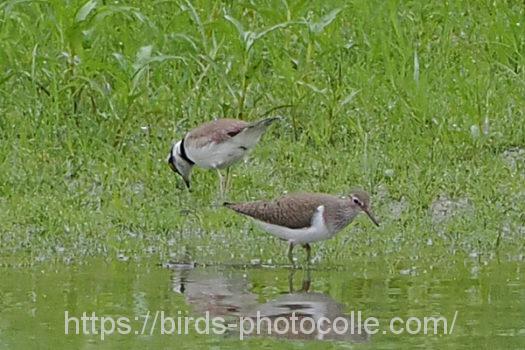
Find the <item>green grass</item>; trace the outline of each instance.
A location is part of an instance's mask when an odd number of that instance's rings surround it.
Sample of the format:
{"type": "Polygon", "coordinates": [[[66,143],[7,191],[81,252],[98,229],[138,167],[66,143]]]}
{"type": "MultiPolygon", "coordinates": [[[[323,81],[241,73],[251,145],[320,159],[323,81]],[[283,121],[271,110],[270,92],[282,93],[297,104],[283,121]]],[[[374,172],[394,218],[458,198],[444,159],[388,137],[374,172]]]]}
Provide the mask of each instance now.
{"type": "Polygon", "coordinates": [[[214,205],[218,180],[213,172],[195,171],[193,193],[188,193],[164,161],[172,141],[181,138],[185,130],[218,116],[254,120],[267,113],[284,115],[286,121],[273,126],[246,163],[235,167],[230,200],[276,197],[286,191],[306,190],[341,194],[358,185],[372,192],[374,210],[384,225],[377,230],[364,218],[336,239],[314,247],[326,262],[337,263],[356,255],[447,255],[458,251],[512,257],[524,252],[525,158],[517,159],[515,169],[508,166],[502,155],[508,148],[525,148],[525,9],[520,1],[437,2],[403,1],[273,1],[222,3],[203,1],[7,1],[0,5],[0,255],[17,259],[72,258],[99,254],[140,256],[154,252],[164,259],[190,254],[196,261],[249,261],[253,258],[285,262],[283,244],[253,228],[250,222],[214,205]],[[431,206],[439,196],[470,201],[471,210],[440,223],[432,221],[431,206]],[[395,216],[389,208],[402,198],[407,209],[395,216]]]}

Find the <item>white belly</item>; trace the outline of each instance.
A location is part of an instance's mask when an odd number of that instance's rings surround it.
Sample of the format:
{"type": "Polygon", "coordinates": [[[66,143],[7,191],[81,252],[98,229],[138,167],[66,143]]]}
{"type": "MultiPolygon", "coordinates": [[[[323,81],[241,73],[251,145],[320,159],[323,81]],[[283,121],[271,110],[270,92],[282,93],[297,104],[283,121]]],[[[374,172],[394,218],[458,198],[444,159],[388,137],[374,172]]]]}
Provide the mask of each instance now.
{"type": "Polygon", "coordinates": [[[187,149],[188,157],[198,166],[202,168],[213,169],[218,169],[230,166],[232,164],[241,160],[245,156],[249,149],[246,149],[235,143],[231,142],[227,142],[218,144],[212,143],[201,148],[197,148],[187,149]]]}
{"type": "Polygon", "coordinates": [[[227,167],[241,160],[258,142],[265,129],[263,128],[248,128],[232,138],[220,143],[210,143],[205,146],[198,148],[187,147],[186,151],[190,159],[194,161],[199,167],[206,168],[218,169],[227,167]]]}
{"type": "Polygon", "coordinates": [[[325,224],[323,214],[324,210],[324,206],[319,206],[313,217],[311,226],[305,228],[295,229],[285,227],[271,224],[264,222],[256,221],[261,228],[272,235],[296,244],[302,244],[325,240],[333,236],[336,233],[330,231],[325,224]]]}

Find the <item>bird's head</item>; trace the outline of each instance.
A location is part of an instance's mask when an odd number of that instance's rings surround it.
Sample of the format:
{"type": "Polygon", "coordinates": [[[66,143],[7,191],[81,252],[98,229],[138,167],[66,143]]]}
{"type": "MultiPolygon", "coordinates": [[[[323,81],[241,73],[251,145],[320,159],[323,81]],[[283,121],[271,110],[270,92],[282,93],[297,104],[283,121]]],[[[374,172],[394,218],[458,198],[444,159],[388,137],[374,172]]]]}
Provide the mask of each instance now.
{"type": "Polygon", "coordinates": [[[193,165],[185,159],[181,154],[181,145],[182,141],[178,141],[178,142],[172,145],[168,158],[168,163],[170,167],[173,171],[181,176],[184,182],[188,189],[190,188],[190,184],[191,172],[193,165]]]}
{"type": "Polygon", "coordinates": [[[349,198],[353,207],[364,212],[376,226],[380,226],[378,222],[373,215],[370,208],[370,197],[368,193],[363,190],[358,189],[352,191],[349,198]]]}

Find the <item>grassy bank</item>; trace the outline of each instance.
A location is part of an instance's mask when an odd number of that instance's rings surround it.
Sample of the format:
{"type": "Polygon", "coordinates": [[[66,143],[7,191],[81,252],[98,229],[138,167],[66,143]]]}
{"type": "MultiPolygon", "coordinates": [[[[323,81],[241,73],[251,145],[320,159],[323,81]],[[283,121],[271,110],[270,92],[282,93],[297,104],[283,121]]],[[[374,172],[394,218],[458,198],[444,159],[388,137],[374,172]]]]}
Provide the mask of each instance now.
{"type": "Polygon", "coordinates": [[[321,260],[334,263],[358,255],[398,254],[406,257],[427,254],[442,256],[457,252],[514,258],[524,252],[525,216],[525,11],[522,2],[394,2],[372,1],[306,2],[267,1],[232,5],[202,1],[120,2],[98,1],[5,1],[0,6],[0,256],[14,260],[65,259],[102,254],[125,257],[161,253],[161,259],[190,257],[202,261],[248,261],[253,258],[283,262],[283,245],[258,231],[249,222],[213,205],[218,190],[215,173],[195,171],[193,193],[188,193],[164,161],[171,143],[188,129],[214,117],[235,117],[252,120],[268,113],[285,116],[283,123],[273,126],[246,164],[235,166],[230,200],[275,197],[286,191],[309,190],[343,194],[356,184],[371,191],[374,209],[383,224],[378,230],[363,218],[347,232],[316,248],[321,260]]]}

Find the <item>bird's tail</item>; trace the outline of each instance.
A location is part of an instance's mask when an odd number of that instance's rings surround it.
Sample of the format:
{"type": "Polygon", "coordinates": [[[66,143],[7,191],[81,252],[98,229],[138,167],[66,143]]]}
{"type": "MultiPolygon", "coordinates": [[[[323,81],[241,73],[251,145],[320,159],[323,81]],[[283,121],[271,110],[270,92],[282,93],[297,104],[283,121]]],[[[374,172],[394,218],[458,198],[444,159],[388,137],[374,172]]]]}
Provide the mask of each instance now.
{"type": "Polygon", "coordinates": [[[245,148],[250,149],[259,141],[261,136],[264,134],[268,126],[274,122],[282,118],[279,117],[272,117],[270,118],[262,119],[251,123],[237,136],[236,140],[244,146],[245,148]]]}
{"type": "Polygon", "coordinates": [[[223,206],[236,212],[240,214],[241,214],[253,217],[253,214],[248,210],[246,209],[250,209],[252,206],[248,203],[237,203],[225,202],[224,201],[223,206]]]}
{"type": "Polygon", "coordinates": [[[234,211],[243,214],[248,215],[250,214],[245,213],[244,210],[243,210],[246,205],[246,203],[237,203],[227,202],[223,202],[223,206],[234,211]]]}

